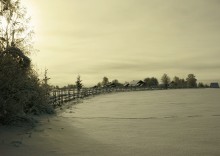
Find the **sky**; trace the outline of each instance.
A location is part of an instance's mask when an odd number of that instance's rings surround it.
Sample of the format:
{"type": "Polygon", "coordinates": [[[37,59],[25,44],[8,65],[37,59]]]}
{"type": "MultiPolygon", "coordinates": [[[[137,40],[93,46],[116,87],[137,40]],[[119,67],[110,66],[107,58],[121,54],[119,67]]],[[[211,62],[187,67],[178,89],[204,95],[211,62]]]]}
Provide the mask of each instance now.
{"type": "Polygon", "coordinates": [[[220,82],[220,0],[214,0],[135,0],[45,0],[20,0],[27,9],[29,14],[32,18],[32,23],[35,33],[35,48],[40,51],[31,55],[32,60],[41,75],[46,67],[51,84],[61,86],[75,83],[77,75],[80,75],[85,86],[92,86],[101,81],[104,76],[108,77],[110,81],[116,78],[121,82],[143,79],[147,77],[155,77],[160,80],[162,75],[166,73],[172,78],[177,75],[182,78],[186,78],[188,74],[193,73],[199,81],[206,82],[216,81],[220,82]]]}

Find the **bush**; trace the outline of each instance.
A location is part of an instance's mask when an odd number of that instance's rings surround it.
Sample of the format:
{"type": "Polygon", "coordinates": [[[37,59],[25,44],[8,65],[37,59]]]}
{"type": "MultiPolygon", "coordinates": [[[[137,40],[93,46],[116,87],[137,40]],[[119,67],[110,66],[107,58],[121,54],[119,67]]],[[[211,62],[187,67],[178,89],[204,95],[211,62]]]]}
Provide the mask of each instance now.
{"type": "Polygon", "coordinates": [[[37,73],[32,69],[29,58],[23,55],[22,51],[17,48],[12,47],[3,52],[0,52],[0,123],[6,123],[17,116],[24,116],[31,113],[37,114],[44,113],[52,113],[53,111],[52,106],[49,105],[49,97],[45,89],[38,78],[37,73]]]}

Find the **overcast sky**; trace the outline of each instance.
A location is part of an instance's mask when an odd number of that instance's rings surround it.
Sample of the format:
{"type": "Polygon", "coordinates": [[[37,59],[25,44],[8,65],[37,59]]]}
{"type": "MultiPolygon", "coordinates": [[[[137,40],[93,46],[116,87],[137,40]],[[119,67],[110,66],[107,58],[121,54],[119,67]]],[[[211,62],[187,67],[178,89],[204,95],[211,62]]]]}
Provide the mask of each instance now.
{"type": "Polygon", "coordinates": [[[23,4],[27,7],[32,19],[34,25],[35,35],[35,47],[40,51],[31,56],[34,63],[42,72],[46,66],[48,70],[48,75],[51,79],[50,83],[56,85],[63,85],[75,83],[77,75],[80,74],[85,85],[94,85],[106,75],[110,80],[117,79],[121,82],[141,79],[154,76],[160,79],[163,73],[167,73],[171,78],[176,75],[182,78],[186,78],[189,73],[194,73],[199,81],[220,81],[220,1],[218,0],[22,0],[23,4]]]}

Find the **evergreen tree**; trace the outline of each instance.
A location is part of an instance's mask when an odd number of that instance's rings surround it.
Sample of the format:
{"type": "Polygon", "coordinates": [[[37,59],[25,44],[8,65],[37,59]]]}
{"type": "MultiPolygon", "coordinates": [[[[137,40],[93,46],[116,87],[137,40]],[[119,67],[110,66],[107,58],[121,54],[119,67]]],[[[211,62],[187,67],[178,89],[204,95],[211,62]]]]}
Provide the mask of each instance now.
{"type": "Polygon", "coordinates": [[[80,75],[78,75],[76,83],[77,95],[78,98],[80,94],[80,92],[83,86],[82,81],[80,77],[80,75]]]}

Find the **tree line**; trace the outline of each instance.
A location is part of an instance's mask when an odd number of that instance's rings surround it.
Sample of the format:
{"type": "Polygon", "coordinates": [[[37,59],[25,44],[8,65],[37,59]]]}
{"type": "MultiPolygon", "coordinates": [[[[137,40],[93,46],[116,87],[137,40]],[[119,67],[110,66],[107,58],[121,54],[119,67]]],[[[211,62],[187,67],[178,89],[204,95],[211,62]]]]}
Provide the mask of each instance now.
{"type": "Polygon", "coordinates": [[[185,78],[187,79],[181,78],[177,77],[179,76],[173,76],[175,77],[171,80],[169,76],[167,74],[163,74],[162,78],[161,79],[162,83],[164,88],[202,88],[207,87],[205,88],[210,87],[206,84],[204,84],[201,82],[197,83],[197,80],[195,75],[193,74],[187,74],[189,75],[185,78]]]}
{"type": "MultiPolygon", "coordinates": [[[[162,88],[166,89],[171,88],[206,88],[210,87],[208,85],[201,82],[197,83],[197,80],[195,75],[193,74],[188,74],[188,75],[185,79],[183,78],[179,78],[178,76],[174,76],[172,80],[166,73],[162,75],[161,79],[161,83],[159,83],[158,79],[155,77],[147,77],[142,80],[140,80],[142,83],[141,87],[152,88],[162,88]]],[[[126,87],[126,84],[129,84],[129,82],[120,83],[118,79],[113,79],[111,82],[108,77],[104,76],[101,82],[98,82],[93,88],[112,87],[126,87]]],[[[78,75],[77,79],[75,83],[76,84],[70,84],[62,87],[56,86],[51,87],[54,89],[77,89],[78,94],[83,87],[83,84],[80,75],[78,75]]]]}
{"type": "MultiPolygon", "coordinates": [[[[143,83],[142,87],[157,88],[166,88],[164,89],[171,88],[199,88],[210,87],[206,84],[204,84],[201,82],[197,83],[197,80],[195,75],[193,74],[188,74],[188,75],[185,79],[183,78],[179,78],[178,76],[174,76],[172,80],[166,73],[162,75],[161,80],[161,85],[156,77],[147,77],[140,81],[144,82],[143,83]]],[[[102,81],[97,83],[98,84],[93,87],[122,87],[126,85],[124,84],[129,84],[129,82],[122,83],[115,79],[111,81],[105,76],[106,77],[103,77],[102,81]]]]}

